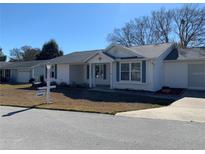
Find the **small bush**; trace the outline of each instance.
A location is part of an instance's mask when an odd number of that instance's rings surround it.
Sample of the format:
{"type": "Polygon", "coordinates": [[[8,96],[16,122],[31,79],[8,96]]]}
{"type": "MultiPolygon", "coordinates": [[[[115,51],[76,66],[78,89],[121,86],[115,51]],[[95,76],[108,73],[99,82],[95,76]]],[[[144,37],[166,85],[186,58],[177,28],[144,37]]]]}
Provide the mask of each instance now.
{"type": "Polygon", "coordinates": [[[54,81],[53,80],[50,84],[51,86],[56,85],[58,84],[54,81]]]}
{"type": "Polygon", "coordinates": [[[40,82],[44,83],[45,82],[44,77],[42,74],[40,77],[40,82]]]}
{"type": "Polygon", "coordinates": [[[60,86],[65,87],[69,86],[68,85],[66,82],[62,82],[61,81],[60,86]]]}
{"type": "Polygon", "coordinates": [[[4,77],[1,77],[0,80],[1,83],[8,82],[9,81],[8,78],[4,77]]]}
{"type": "Polygon", "coordinates": [[[32,77],[29,81],[29,83],[31,83],[35,82],[35,79],[33,78],[32,77]]]}

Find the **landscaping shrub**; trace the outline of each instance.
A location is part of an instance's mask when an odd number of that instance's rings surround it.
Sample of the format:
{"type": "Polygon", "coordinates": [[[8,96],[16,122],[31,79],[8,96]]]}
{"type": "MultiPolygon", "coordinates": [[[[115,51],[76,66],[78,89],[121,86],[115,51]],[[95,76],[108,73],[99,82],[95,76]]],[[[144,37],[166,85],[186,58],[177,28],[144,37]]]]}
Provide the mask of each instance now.
{"type": "Polygon", "coordinates": [[[32,77],[29,81],[29,83],[31,83],[35,82],[35,79],[33,78],[32,77]]]}
{"type": "Polygon", "coordinates": [[[58,85],[62,87],[67,87],[68,85],[66,82],[62,82],[58,85]]]}

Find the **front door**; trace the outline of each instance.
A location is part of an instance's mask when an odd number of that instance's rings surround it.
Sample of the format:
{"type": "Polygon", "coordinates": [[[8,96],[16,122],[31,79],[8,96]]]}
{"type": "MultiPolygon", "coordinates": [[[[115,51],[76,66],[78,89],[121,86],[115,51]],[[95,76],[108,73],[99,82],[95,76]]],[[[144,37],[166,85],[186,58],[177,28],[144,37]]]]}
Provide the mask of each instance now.
{"type": "Polygon", "coordinates": [[[109,85],[109,81],[107,75],[107,68],[108,70],[107,66],[108,68],[107,64],[95,64],[95,75],[94,73],[95,80],[95,84],[96,86],[101,85],[109,85]]]}

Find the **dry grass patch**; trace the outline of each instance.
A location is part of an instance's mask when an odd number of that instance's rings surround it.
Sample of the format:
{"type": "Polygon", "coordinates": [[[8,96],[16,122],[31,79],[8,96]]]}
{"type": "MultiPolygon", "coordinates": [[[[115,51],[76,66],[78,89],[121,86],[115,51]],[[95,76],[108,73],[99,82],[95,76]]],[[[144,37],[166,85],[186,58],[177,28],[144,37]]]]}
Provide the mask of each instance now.
{"type": "Polygon", "coordinates": [[[30,85],[0,85],[0,105],[18,106],[25,107],[32,107],[50,109],[68,110],[73,111],[81,111],[90,112],[103,113],[114,114],[118,112],[137,110],[152,108],[157,107],[161,107],[158,104],[165,102],[169,100],[157,100],[153,98],[143,98],[135,96],[121,95],[113,93],[92,92],[85,89],[60,88],[59,88],[54,91],[56,92],[52,92],[51,95],[53,102],[52,104],[44,104],[45,98],[36,96],[36,90],[30,88],[30,85]]]}

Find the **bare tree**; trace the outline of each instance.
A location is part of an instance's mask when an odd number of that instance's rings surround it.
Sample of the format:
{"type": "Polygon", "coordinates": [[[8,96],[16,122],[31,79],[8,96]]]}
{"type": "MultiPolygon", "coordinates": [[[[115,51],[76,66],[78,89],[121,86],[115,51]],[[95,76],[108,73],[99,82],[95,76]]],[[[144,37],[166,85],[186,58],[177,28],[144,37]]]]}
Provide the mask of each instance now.
{"type": "Polygon", "coordinates": [[[149,17],[143,17],[141,18],[137,18],[133,21],[131,21],[131,22],[133,26],[133,31],[134,35],[135,45],[142,45],[154,43],[153,37],[153,33],[150,19],[149,17]]]}
{"type": "Polygon", "coordinates": [[[153,11],[151,17],[152,28],[153,34],[154,35],[153,38],[155,43],[166,43],[170,42],[170,36],[172,29],[172,12],[163,8],[162,8],[158,11],[153,11]]]}
{"type": "Polygon", "coordinates": [[[196,46],[203,46],[205,43],[205,6],[204,8],[200,8],[196,5],[191,4],[181,7],[183,8],[173,10],[173,16],[175,27],[175,32],[179,38],[181,48],[185,48],[189,46],[193,47],[196,46]]]}
{"type": "Polygon", "coordinates": [[[38,48],[33,48],[30,46],[24,45],[26,46],[24,46],[19,49],[20,48],[15,48],[11,50],[10,51],[10,61],[28,61],[35,60],[37,59],[37,55],[42,51],[38,48]]]}
{"type": "Polygon", "coordinates": [[[10,57],[11,55],[10,60],[11,61],[23,61],[23,53],[20,49],[16,48],[12,48],[14,49],[10,50],[10,57]]]}
{"type": "Polygon", "coordinates": [[[6,54],[5,56],[2,50],[3,50],[0,46],[0,61],[6,61],[7,57],[6,54]]]}
{"type": "Polygon", "coordinates": [[[114,29],[113,33],[110,33],[107,38],[108,42],[115,43],[115,44],[119,44],[123,45],[127,47],[129,46],[133,46],[135,44],[134,39],[133,28],[131,24],[129,23],[128,22],[125,26],[120,29],[114,29]]]}
{"type": "Polygon", "coordinates": [[[123,27],[120,29],[115,29],[113,33],[109,34],[107,40],[112,43],[120,44],[128,47],[130,46],[139,45],[143,45],[152,43],[153,41],[151,35],[152,37],[152,32],[150,23],[150,19],[147,17],[143,17],[141,18],[137,18],[133,20],[132,20],[123,27]]]}
{"type": "Polygon", "coordinates": [[[36,60],[37,59],[37,55],[40,53],[40,49],[36,48],[32,48],[31,46],[24,46],[22,47],[21,48],[22,52],[23,50],[23,60],[26,61],[36,60]]]}

